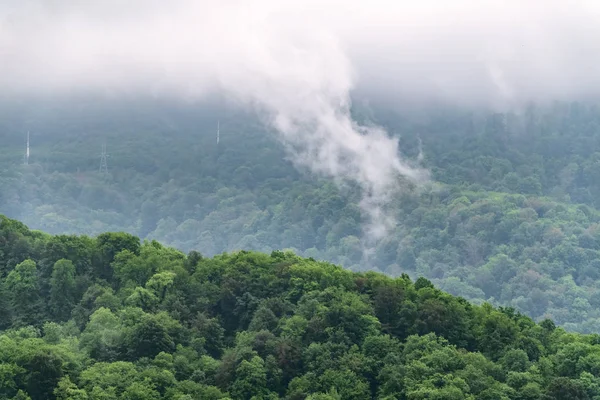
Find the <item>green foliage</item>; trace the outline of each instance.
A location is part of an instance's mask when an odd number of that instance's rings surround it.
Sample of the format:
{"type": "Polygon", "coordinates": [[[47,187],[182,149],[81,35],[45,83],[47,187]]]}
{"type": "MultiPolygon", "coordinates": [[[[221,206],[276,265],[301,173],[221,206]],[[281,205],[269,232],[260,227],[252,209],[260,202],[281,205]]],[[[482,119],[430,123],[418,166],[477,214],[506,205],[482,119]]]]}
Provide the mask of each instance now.
{"type": "MultiPolygon", "coordinates": [[[[592,399],[600,397],[600,336],[568,333],[548,319],[538,323],[511,308],[495,308],[489,304],[476,305],[438,290],[429,279],[391,278],[375,272],[352,272],[333,265],[299,257],[289,252],[274,251],[270,255],[244,251],[209,257],[189,256],[154,242],[141,243],[133,236],[109,235],[81,240],[35,234],[8,219],[6,224],[18,228],[21,236],[0,236],[6,249],[28,237],[18,256],[4,260],[7,273],[1,284],[11,300],[6,305],[10,320],[0,334],[0,398],[77,400],[114,399],[336,399],[592,399]],[[98,265],[100,258],[110,265],[98,265]]],[[[486,268],[494,277],[514,265],[509,255],[500,254],[488,260],[486,268]]]]}
{"type": "MultiPolygon", "coordinates": [[[[539,321],[549,318],[571,331],[600,332],[600,167],[600,109],[596,104],[556,103],[541,107],[532,105],[516,113],[467,112],[460,110],[432,110],[417,119],[378,107],[373,118],[392,132],[400,132],[400,147],[406,158],[416,158],[422,150],[423,164],[431,173],[433,182],[413,191],[406,187],[391,201],[390,210],[399,224],[383,239],[367,247],[363,237],[359,190],[340,186],[298,170],[288,161],[283,147],[252,118],[220,109],[138,101],[108,102],[82,97],[76,101],[54,98],[51,105],[32,99],[1,103],[0,211],[35,228],[62,235],[43,239],[43,233],[29,231],[23,224],[2,217],[0,233],[10,240],[0,244],[0,279],[4,279],[19,262],[34,258],[40,278],[49,278],[58,259],[71,260],[77,273],[74,296],[79,298],[97,277],[110,282],[98,303],[114,310],[118,305],[106,290],[127,286],[136,292],[117,301],[151,312],[171,289],[146,286],[149,278],[166,270],[182,255],[141,244],[134,234],[147,241],[157,240],[185,251],[199,250],[183,267],[192,274],[199,258],[244,249],[267,252],[288,247],[303,256],[335,262],[355,271],[374,269],[395,277],[405,273],[416,279],[421,276],[443,290],[481,305],[484,301],[499,306],[511,307],[539,321]],[[34,136],[35,149],[29,166],[22,166],[22,120],[48,134],[34,136]],[[97,154],[103,141],[109,143],[109,175],[99,175],[97,154]],[[220,118],[224,134],[218,147],[214,140],[215,119],[220,118]],[[98,235],[96,239],[64,233],[98,235]]],[[[0,328],[7,328],[12,320],[9,312],[10,295],[3,286],[0,291],[0,328]]],[[[94,308],[77,307],[77,324],[82,327],[94,308]]],[[[401,320],[383,322],[386,329],[404,330],[401,320]]],[[[40,289],[46,295],[50,288],[46,280],[40,289]]],[[[251,312],[241,316],[248,325],[251,312]]],[[[56,312],[69,308],[55,304],[56,312]]]]}
{"type": "Polygon", "coordinates": [[[20,326],[32,325],[38,323],[41,316],[40,310],[42,306],[40,296],[39,284],[37,267],[35,262],[31,260],[25,260],[17,265],[14,270],[10,271],[4,281],[4,285],[8,294],[12,310],[13,321],[13,325],[20,326]]]}
{"type": "Polygon", "coordinates": [[[54,264],[52,275],[50,281],[50,307],[56,319],[62,321],[69,319],[73,307],[75,303],[76,293],[75,270],[73,263],[69,260],[61,259],[54,264]]]}

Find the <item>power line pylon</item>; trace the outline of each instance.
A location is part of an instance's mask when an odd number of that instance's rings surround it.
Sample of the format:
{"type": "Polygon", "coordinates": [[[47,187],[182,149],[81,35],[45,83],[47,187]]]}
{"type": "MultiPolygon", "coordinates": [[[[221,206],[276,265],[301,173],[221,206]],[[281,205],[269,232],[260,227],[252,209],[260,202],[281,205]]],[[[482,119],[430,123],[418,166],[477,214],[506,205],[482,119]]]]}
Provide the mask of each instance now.
{"type": "Polygon", "coordinates": [[[30,149],[30,134],[28,130],[27,135],[26,150],[24,163],[25,165],[29,165],[30,149]]]}
{"type": "Polygon", "coordinates": [[[103,143],[102,148],[101,158],[99,172],[104,175],[108,174],[107,161],[108,155],[106,152],[106,143],[103,143]]]}
{"type": "Polygon", "coordinates": [[[216,141],[217,145],[219,144],[220,138],[220,119],[218,122],[217,132],[216,141]]]}

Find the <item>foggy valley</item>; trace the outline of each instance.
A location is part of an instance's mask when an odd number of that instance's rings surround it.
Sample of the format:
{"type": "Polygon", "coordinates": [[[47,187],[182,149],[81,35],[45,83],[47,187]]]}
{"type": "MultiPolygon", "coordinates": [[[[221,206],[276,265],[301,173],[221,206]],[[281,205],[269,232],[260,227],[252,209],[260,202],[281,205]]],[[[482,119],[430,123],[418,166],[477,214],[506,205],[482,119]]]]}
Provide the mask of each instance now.
{"type": "Polygon", "coordinates": [[[593,399],[600,398],[599,358],[600,342],[600,6],[592,1],[369,1],[141,1],[4,0],[0,8],[0,399],[593,399]]]}

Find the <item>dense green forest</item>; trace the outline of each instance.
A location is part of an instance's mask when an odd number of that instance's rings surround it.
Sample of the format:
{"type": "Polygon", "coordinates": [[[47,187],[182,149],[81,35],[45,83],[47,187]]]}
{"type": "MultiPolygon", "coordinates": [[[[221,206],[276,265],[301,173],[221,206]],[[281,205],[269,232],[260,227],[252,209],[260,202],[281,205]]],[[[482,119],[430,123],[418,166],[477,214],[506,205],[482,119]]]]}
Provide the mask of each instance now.
{"type": "Polygon", "coordinates": [[[142,242],[128,233],[104,233],[97,236],[53,235],[31,230],[19,222],[0,216],[0,399],[64,400],[159,399],[297,399],[322,400],[369,399],[443,400],[476,399],[571,400],[600,398],[600,335],[569,333],[548,319],[538,323],[510,308],[493,308],[490,304],[476,305],[438,290],[425,277],[414,281],[404,274],[395,279],[376,272],[351,272],[335,265],[277,250],[268,254],[245,251],[227,253],[208,258],[195,251],[186,254],[153,241],[142,242]]]}
{"type": "Polygon", "coordinates": [[[274,135],[253,117],[221,106],[153,101],[102,101],[83,98],[76,101],[17,100],[0,101],[0,212],[21,220],[33,228],[53,233],[97,234],[107,231],[125,231],[145,239],[157,240],[185,251],[196,250],[207,256],[242,249],[270,252],[275,249],[290,249],[303,256],[329,261],[356,271],[377,270],[392,276],[426,277],[443,290],[481,304],[485,301],[513,308],[539,321],[549,318],[571,331],[600,332],[600,185],[600,108],[593,104],[567,103],[531,107],[512,113],[467,112],[445,109],[407,115],[381,107],[355,110],[356,120],[377,122],[399,137],[404,157],[414,160],[421,149],[433,179],[416,190],[399,193],[393,205],[399,225],[365,257],[358,193],[294,167],[274,135]],[[32,146],[30,165],[23,166],[25,131],[31,130],[32,146]],[[107,143],[109,174],[99,174],[101,144],[107,143]],[[221,120],[220,144],[215,143],[216,121],[221,120]]]}

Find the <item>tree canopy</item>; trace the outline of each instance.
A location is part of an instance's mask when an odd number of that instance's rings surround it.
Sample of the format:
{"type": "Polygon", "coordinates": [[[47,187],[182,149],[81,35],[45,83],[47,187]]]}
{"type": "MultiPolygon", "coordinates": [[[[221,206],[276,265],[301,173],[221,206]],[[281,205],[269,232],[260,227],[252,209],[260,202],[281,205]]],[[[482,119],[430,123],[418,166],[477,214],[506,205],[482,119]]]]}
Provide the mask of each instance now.
{"type": "MultiPolygon", "coordinates": [[[[16,221],[0,216],[1,315],[0,348],[0,399],[361,399],[600,399],[600,336],[570,333],[546,319],[538,323],[512,308],[495,308],[488,303],[476,305],[444,292],[422,277],[414,281],[406,274],[393,278],[373,271],[353,272],[329,263],[301,257],[285,250],[268,253],[241,251],[206,257],[194,251],[187,255],[172,248],[119,233],[107,233],[94,237],[65,235],[53,236],[32,230],[16,221]]],[[[511,263],[510,258],[497,256],[489,264],[490,273],[511,263]]]]}
{"type": "MultiPolygon", "coordinates": [[[[114,269],[109,268],[117,247],[134,235],[145,240],[156,240],[187,252],[196,250],[209,257],[226,251],[291,249],[302,256],[326,260],[356,271],[375,270],[397,277],[405,273],[415,280],[422,275],[442,289],[475,302],[514,308],[540,322],[548,317],[569,330],[600,333],[600,224],[600,168],[600,109],[596,104],[556,103],[544,106],[531,105],[518,112],[499,113],[451,109],[427,111],[420,119],[379,108],[355,115],[370,115],[392,133],[398,133],[403,157],[416,161],[421,150],[423,166],[430,170],[433,181],[414,190],[404,190],[389,206],[398,223],[385,238],[368,249],[369,261],[365,264],[360,195],[353,187],[343,187],[295,168],[276,139],[253,117],[205,104],[176,104],[160,101],[103,101],[96,99],[0,100],[0,211],[33,227],[54,234],[100,235],[108,231],[129,233],[105,237],[104,250],[87,259],[87,247],[68,236],[52,239],[55,253],[68,246],[72,249],[71,260],[78,274],[93,268],[103,279],[112,280],[113,270],[120,280],[132,280],[142,285],[155,268],[138,261],[134,238],[127,248],[132,253],[121,255],[114,269]],[[32,129],[32,153],[29,166],[23,166],[23,120],[32,129]],[[98,155],[105,141],[109,155],[109,174],[100,174],[98,155]],[[221,119],[221,141],[215,144],[216,119],[221,119]]],[[[138,290],[130,302],[154,301],[149,292],[138,290]]],[[[51,276],[54,264],[38,265],[44,276],[51,276]]]]}

